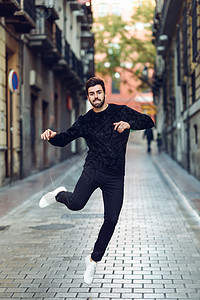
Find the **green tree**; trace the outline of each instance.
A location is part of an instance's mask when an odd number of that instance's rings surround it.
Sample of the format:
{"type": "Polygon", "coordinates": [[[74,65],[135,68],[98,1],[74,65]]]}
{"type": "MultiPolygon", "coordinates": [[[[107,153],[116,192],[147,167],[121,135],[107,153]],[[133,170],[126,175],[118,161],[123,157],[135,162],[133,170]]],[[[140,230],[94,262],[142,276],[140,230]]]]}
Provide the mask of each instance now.
{"type": "MultiPolygon", "coordinates": [[[[97,72],[103,75],[111,75],[119,69],[128,71],[132,73],[133,77],[141,79],[141,74],[144,67],[153,68],[155,55],[155,48],[152,42],[152,34],[151,30],[153,19],[154,10],[155,8],[152,4],[152,0],[146,0],[139,6],[135,8],[130,22],[123,21],[120,16],[112,15],[101,17],[95,20],[96,27],[94,28],[95,38],[95,53],[98,54],[95,64],[97,72]],[[141,32],[144,33],[141,37],[141,32]]],[[[141,88],[146,88],[147,86],[145,83],[141,81],[141,88]]]]}

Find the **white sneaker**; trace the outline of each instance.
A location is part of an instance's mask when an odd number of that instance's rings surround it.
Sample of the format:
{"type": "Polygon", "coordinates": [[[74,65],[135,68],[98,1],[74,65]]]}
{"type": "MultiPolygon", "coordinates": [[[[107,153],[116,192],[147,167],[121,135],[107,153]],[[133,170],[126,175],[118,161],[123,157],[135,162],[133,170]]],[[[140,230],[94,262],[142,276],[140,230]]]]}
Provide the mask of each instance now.
{"type": "Polygon", "coordinates": [[[56,202],[56,198],[55,198],[59,192],[66,191],[68,190],[64,187],[62,186],[60,187],[59,187],[52,191],[47,193],[41,198],[39,203],[39,207],[42,208],[46,207],[56,202]]]}
{"type": "Polygon", "coordinates": [[[84,280],[86,284],[91,284],[93,281],[94,275],[96,270],[97,264],[96,262],[90,260],[90,255],[85,258],[86,269],[84,273],[84,280]]]}

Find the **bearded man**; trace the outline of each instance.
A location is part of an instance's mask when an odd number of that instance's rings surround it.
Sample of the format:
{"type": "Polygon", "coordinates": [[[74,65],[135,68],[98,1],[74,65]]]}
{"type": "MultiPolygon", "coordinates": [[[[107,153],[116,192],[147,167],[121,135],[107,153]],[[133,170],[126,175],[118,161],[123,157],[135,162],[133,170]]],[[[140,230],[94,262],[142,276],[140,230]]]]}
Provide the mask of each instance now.
{"type": "Polygon", "coordinates": [[[80,210],[85,206],[93,192],[99,187],[102,192],[104,207],[104,221],[100,230],[91,255],[87,256],[85,260],[86,266],[84,274],[84,281],[88,284],[92,283],[96,269],[97,264],[102,258],[116,226],[122,206],[124,190],[125,160],[126,148],[130,131],[130,129],[137,130],[143,130],[154,127],[154,123],[150,117],[134,110],[125,105],[108,104],[106,100],[106,95],[104,81],[97,77],[93,77],[86,81],[85,86],[88,99],[93,107],[84,115],[79,117],[77,121],[68,129],[64,132],[58,133],[48,129],[41,134],[41,139],[49,141],[51,145],[63,147],[79,137],[83,137],[86,141],[88,148],[89,148],[82,173],[77,183],[73,192],[67,191],[65,187],[59,187],[43,196],[40,201],[39,207],[46,207],[52,203],[59,202],[65,204],[69,210],[80,210]]]}

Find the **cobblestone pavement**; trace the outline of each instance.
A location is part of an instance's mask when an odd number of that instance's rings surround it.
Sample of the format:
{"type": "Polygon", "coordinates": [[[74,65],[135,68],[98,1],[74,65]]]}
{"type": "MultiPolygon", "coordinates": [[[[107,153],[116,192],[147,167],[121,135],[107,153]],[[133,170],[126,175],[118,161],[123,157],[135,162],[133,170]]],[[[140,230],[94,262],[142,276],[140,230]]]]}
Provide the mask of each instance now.
{"type": "Polygon", "coordinates": [[[47,182],[52,181],[54,185],[65,184],[70,190],[74,185],[81,171],[81,163],[77,162],[66,172],[61,168],[62,172],[56,174],[55,168],[50,180],[51,170],[44,174],[38,187],[32,191],[33,195],[6,215],[0,218],[1,229],[0,234],[0,299],[38,299],[42,300],[87,299],[157,299],[200,299],[200,218],[173,183],[159,167],[159,160],[156,161],[156,154],[148,155],[143,147],[130,144],[128,148],[124,204],[118,225],[104,257],[98,265],[94,281],[91,285],[87,285],[83,282],[84,262],[85,256],[90,253],[101,225],[103,216],[103,208],[100,190],[96,191],[84,209],[77,212],[71,212],[61,204],[57,203],[45,209],[40,209],[38,205],[39,198],[47,188],[47,182]]]}

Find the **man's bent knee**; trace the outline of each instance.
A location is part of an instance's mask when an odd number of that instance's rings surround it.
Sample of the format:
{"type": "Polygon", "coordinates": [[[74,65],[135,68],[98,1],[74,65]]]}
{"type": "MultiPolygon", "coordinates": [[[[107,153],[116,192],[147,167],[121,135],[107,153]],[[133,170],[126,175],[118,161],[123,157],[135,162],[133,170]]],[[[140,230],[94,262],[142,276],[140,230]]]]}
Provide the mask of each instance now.
{"type": "Polygon", "coordinates": [[[60,192],[56,197],[56,201],[62,203],[66,205],[68,209],[75,211],[81,210],[84,206],[80,203],[76,201],[75,200],[72,194],[73,193],[67,192],[60,192]]]}

